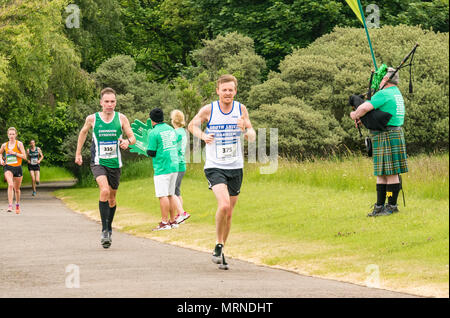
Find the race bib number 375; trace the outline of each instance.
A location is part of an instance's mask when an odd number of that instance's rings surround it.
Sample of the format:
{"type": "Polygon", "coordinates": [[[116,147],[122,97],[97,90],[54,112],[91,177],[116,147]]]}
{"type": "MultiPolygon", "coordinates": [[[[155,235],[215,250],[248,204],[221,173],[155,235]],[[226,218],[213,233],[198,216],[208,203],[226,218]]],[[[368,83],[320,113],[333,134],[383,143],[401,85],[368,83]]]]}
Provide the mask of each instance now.
{"type": "Polygon", "coordinates": [[[216,145],[216,151],[218,160],[219,159],[225,160],[227,159],[236,157],[236,144],[227,144],[225,145],[216,145]]]}

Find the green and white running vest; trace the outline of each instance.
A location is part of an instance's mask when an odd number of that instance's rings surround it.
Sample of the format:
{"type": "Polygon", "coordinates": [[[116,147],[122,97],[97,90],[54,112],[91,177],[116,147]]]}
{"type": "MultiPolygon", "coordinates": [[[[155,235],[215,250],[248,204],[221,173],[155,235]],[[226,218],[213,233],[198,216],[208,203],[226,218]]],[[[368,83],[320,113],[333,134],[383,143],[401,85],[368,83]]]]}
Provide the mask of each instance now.
{"type": "Polygon", "coordinates": [[[100,165],[112,168],[121,168],[122,166],[121,154],[118,139],[122,137],[122,131],[120,117],[120,112],[114,112],[114,118],[109,122],[107,123],[102,120],[98,111],[95,115],[93,134],[93,140],[91,150],[91,162],[96,165],[100,165]]]}
{"type": "Polygon", "coordinates": [[[37,147],[36,146],[34,151],[29,148],[29,151],[28,151],[30,159],[30,164],[33,165],[38,165],[39,152],[39,148],[37,147]]]}

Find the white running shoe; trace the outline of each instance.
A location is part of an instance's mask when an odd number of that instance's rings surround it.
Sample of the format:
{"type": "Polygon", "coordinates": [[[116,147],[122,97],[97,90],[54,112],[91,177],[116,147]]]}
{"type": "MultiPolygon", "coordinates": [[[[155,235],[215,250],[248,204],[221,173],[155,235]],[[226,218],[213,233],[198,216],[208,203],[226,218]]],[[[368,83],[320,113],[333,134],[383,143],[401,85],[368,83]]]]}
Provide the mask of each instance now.
{"type": "Polygon", "coordinates": [[[190,214],[186,212],[185,211],[182,215],[178,214],[175,220],[178,224],[181,224],[182,223],[190,217],[190,214]]]}
{"type": "Polygon", "coordinates": [[[151,231],[167,230],[171,229],[172,228],[169,223],[166,223],[160,222],[158,226],[151,231]]]}

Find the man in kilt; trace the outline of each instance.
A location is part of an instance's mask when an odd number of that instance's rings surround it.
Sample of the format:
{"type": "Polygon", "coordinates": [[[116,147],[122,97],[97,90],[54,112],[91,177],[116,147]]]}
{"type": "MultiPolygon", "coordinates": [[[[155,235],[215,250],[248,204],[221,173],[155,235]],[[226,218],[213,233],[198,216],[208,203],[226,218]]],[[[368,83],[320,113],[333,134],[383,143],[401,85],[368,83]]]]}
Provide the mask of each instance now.
{"type": "Polygon", "coordinates": [[[361,105],[354,111],[349,116],[359,124],[360,118],[370,111],[377,109],[391,114],[392,116],[387,125],[386,129],[381,131],[375,130],[371,130],[371,135],[373,150],[373,157],[374,175],[377,176],[377,201],[372,212],[368,216],[373,216],[388,215],[399,211],[397,205],[397,199],[401,186],[399,174],[408,172],[406,146],[403,129],[402,126],[404,122],[405,110],[404,100],[400,91],[397,86],[399,82],[399,73],[392,68],[388,68],[387,72],[380,84],[380,88],[384,86],[384,88],[376,93],[372,98],[361,105]],[[394,72],[395,74],[390,80],[389,78],[394,72]],[[385,204],[386,196],[389,201],[385,204]]]}

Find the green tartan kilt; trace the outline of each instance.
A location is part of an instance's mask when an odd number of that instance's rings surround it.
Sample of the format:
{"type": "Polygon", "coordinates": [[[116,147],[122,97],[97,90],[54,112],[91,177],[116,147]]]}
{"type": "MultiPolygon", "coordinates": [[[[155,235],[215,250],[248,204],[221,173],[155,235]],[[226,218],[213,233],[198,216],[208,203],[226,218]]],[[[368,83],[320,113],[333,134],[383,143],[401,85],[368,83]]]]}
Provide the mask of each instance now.
{"type": "Polygon", "coordinates": [[[406,146],[403,129],[398,130],[392,130],[380,132],[372,132],[373,157],[374,171],[374,176],[382,176],[399,174],[408,172],[406,146]]]}

